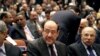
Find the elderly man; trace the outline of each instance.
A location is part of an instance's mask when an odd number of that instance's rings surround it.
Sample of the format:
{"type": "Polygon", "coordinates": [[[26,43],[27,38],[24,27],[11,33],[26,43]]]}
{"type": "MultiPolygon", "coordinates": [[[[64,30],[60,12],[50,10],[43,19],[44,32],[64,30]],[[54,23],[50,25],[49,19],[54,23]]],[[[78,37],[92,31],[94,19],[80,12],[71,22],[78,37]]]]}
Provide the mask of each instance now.
{"type": "Polygon", "coordinates": [[[96,37],[96,33],[94,28],[90,27],[86,27],[82,30],[81,35],[81,42],[80,43],[76,43],[72,44],[69,46],[68,47],[68,52],[69,56],[100,56],[100,52],[99,54],[100,50],[100,44],[98,44],[94,43],[96,37]]]}
{"type": "Polygon", "coordinates": [[[13,44],[7,43],[4,42],[6,37],[7,37],[7,32],[8,30],[5,23],[2,21],[0,21],[0,56],[22,56],[22,54],[19,48],[12,45],[13,44]]]}
{"type": "Polygon", "coordinates": [[[51,20],[46,21],[43,25],[43,28],[42,37],[37,39],[32,42],[28,44],[28,56],[67,56],[66,45],[65,45],[62,43],[55,40],[57,39],[59,32],[59,28],[58,24],[51,20]]]}

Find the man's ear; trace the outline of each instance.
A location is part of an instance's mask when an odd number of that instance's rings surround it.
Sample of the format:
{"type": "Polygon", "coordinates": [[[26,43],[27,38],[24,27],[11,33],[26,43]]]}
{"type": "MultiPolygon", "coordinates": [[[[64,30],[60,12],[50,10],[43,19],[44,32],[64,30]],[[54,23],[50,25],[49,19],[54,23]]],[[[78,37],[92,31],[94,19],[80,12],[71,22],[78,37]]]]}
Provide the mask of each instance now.
{"type": "Polygon", "coordinates": [[[8,33],[8,31],[4,33],[5,37],[6,40],[8,33]]]}
{"type": "Polygon", "coordinates": [[[60,30],[58,30],[57,34],[57,38],[59,36],[60,30]]]}

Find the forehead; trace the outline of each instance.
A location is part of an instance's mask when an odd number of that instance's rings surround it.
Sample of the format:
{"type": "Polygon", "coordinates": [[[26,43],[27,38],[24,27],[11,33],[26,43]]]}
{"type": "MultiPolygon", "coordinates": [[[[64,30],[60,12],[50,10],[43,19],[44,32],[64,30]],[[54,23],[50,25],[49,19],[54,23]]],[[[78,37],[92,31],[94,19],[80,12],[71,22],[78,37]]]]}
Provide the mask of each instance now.
{"type": "Polygon", "coordinates": [[[44,28],[56,29],[57,29],[58,26],[57,25],[54,21],[47,21],[44,26],[44,28]]]}
{"type": "Polygon", "coordinates": [[[24,18],[24,16],[22,15],[18,15],[17,18],[24,18]]]}
{"type": "Polygon", "coordinates": [[[33,11],[32,10],[30,14],[33,15],[37,15],[37,12],[33,11]]]}
{"type": "Polygon", "coordinates": [[[18,15],[16,18],[16,20],[24,20],[26,18],[22,15],[18,15]]]}
{"type": "Polygon", "coordinates": [[[39,10],[37,9],[42,9],[42,7],[41,6],[37,6],[36,9],[39,10]]]}
{"type": "Polygon", "coordinates": [[[94,29],[90,28],[85,28],[84,30],[83,28],[82,34],[96,34],[94,29]]]}
{"type": "Polygon", "coordinates": [[[7,12],[8,16],[12,16],[11,13],[7,12]]]}

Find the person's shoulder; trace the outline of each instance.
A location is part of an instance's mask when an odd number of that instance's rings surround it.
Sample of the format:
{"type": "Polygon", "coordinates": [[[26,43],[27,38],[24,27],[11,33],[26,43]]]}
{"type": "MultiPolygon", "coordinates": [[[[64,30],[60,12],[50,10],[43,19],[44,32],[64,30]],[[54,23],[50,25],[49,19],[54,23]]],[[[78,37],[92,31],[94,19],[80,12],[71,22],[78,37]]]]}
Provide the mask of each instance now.
{"type": "Polygon", "coordinates": [[[68,46],[75,46],[79,44],[77,43],[73,43],[68,46]]]}
{"type": "Polygon", "coordinates": [[[59,41],[56,41],[55,44],[59,46],[67,46],[65,44],[59,41]]]}
{"type": "Polygon", "coordinates": [[[6,49],[12,51],[17,51],[15,52],[20,51],[21,51],[17,46],[13,45],[10,43],[4,43],[6,49]]]}
{"type": "Polygon", "coordinates": [[[19,48],[17,46],[10,43],[4,42],[4,44],[6,47],[13,48],[19,48]]]}
{"type": "Polygon", "coordinates": [[[40,38],[38,38],[32,41],[27,41],[27,43],[35,46],[37,43],[38,45],[38,43],[40,40],[40,38]]]}
{"type": "Polygon", "coordinates": [[[26,23],[29,23],[30,21],[31,20],[27,20],[26,23]]]}
{"type": "Polygon", "coordinates": [[[79,47],[79,44],[77,43],[73,43],[69,45],[68,48],[77,48],[78,45],[79,47]]]}
{"type": "Polygon", "coordinates": [[[95,50],[99,50],[100,52],[100,44],[98,44],[94,43],[93,46],[93,47],[95,50]]]}
{"type": "Polygon", "coordinates": [[[100,44],[95,43],[92,45],[100,48],[100,44]]]}

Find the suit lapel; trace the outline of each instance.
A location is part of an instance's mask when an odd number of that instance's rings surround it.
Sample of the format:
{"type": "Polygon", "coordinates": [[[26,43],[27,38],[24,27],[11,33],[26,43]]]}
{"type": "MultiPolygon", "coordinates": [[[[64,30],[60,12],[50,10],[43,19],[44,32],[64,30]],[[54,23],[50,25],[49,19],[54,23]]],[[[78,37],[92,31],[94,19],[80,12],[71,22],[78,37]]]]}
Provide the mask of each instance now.
{"type": "Polygon", "coordinates": [[[57,52],[58,56],[63,56],[62,52],[61,54],[61,49],[56,43],[55,45],[57,52]]]}
{"type": "Polygon", "coordinates": [[[36,35],[38,35],[37,29],[33,22],[32,23],[29,19],[27,22],[27,25],[30,31],[35,38],[35,39],[38,38],[40,37],[36,35]],[[33,31],[33,29],[34,29],[34,30],[33,31]]]}
{"type": "Polygon", "coordinates": [[[9,52],[11,48],[7,43],[4,43],[5,47],[6,55],[9,56],[10,56],[10,52],[9,52]]]}
{"type": "Polygon", "coordinates": [[[40,45],[38,46],[40,46],[40,50],[41,50],[43,56],[50,56],[49,53],[48,48],[46,44],[43,40],[42,37],[41,37],[39,41],[40,45]]]}
{"type": "Polygon", "coordinates": [[[88,55],[85,48],[82,43],[79,43],[78,49],[79,48],[80,49],[80,53],[82,53],[82,56],[88,56],[88,55]]]}
{"type": "Polygon", "coordinates": [[[98,56],[100,56],[100,50],[99,50],[97,45],[93,45],[93,49],[94,49],[97,55],[98,56]]]}
{"type": "Polygon", "coordinates": [[[15,28],[20,35],[26,39],[26,36],[23,30],[24,29],[21,29],[17,27],[15,27],[15,28]]]}
{"type": "Polygon", "coordinates": [[[33,24],[30,21],[29,19],[27,25],[31,33],[32,33],[33,36],[36,36],[34,35],[34,30],[36,29],[34,28],[35,26],[33,26],[33,24]],[[33,27],[32,27],[33,26],[33,27]],[[33,30],[34,29],[34,30],[33,30]]]}

